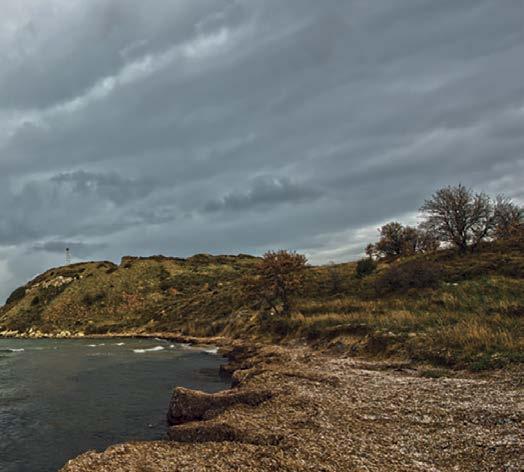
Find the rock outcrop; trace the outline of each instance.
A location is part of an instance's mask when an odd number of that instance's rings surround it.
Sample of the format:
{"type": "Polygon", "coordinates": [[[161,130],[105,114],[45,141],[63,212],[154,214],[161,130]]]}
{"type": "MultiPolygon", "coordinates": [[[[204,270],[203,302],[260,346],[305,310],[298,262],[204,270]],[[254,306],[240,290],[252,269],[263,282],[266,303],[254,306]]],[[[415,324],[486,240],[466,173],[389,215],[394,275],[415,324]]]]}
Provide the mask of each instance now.
{"type": "Polygon", "coordinates": [[[231,406],[241,404],[252,406],[256,406],[273,397],[272,391],[255,389],[229,390],[212,394],[202,392],[181,387],[177,387],[174,391],[167,415],[168,425],[177,425],[188,422],[201,420],[210,419],[231,406]]]}

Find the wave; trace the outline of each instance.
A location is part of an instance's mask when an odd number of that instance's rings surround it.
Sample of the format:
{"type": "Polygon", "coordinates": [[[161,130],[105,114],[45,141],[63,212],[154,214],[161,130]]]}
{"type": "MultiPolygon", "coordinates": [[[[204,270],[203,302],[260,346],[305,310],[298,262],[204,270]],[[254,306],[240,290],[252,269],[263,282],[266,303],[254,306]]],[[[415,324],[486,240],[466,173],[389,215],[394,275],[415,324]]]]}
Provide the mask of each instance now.
{"type": "Polygon", "coordinates": [[[188,343],[178,343],[178,347],[179,346],[183,349],[202,352],[213,355],[219,354],[218,353],[219,348],[215,346],[216,347],[203,347],[196,345],[195,345],[188,343]]]}
{"type": "Polygon", "coordinates": [[[119,342],[121,343],[115,343],[116,346],[122,346],[126,344],[123,342],[119,342]]]}
{"type": "Polygon", "coordinates": [[[202,349],[203,351],[204,352],[208,354],[214,355],[218,354],[219,347],[214,347],[212,348],[206,348],[202,349]]]}
{"type": "Polygon", "coordinates": [[[8,348],[6,349],[1,349],[0,352],[4,352],[4,353],[8,352],[9,353],[19,352],[23,352],[26,350],[23,348],[8,348]]]}
{"type": "Polygon", "coordinates": [[[163,346],[157,346],[152,348],[146,349],[134,349],[133,352],[137,354],[141,354],[151,352],[161,351],[165,349],[163,346]]]}
{"type": "Polygon", "coordinates": [[[96,347],[105,346],[105,344],[103,343],[101,344],[88,344],[87,347],[92,347],[92,348],[96,347]]]}

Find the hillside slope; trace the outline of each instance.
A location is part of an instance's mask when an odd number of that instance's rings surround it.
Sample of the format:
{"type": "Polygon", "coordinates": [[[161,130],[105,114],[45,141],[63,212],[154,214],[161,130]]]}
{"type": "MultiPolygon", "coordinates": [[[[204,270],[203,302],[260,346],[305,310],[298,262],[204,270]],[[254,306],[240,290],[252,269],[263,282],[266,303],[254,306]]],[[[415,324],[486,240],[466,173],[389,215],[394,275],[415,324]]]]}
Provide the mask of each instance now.
{"type": "Polygon", "coordinates": [[[288,317],[275,316],[263,309],[257,301],[247,298],[242,289],[242,278],[254,269],[259,259],[248,255],[230,256],[197,255],[187,259],[170,258],[159,256],[144,258],[125,257],[118,266],[110,262],[92,262],[51,269],[14,292],[0,312],[0,335],[35,336],[69,334],[91,335],[96,334],[177,332],[194,336],[224,336],[293,343],[298,340],[323,349],[377,356],[397,356],[436,365],[480,369],[522,361],[524,357],[524,242],[520,240],[484,244],[477,252],[463,255],[450,250],[391,262],[381,262],[374,274],[358,279],[353,263],[308,268],[301,292],[295,295],[293,314],[288,317]]]}
{"type": "Polygon", "coordinates": [[[207,330],[211,329],[208,325],[230,313],[239,304],[235,298],[239,291],[238,282],[244,273],[256,262],[256,258],[249,256],[218,256],[198,255],[187,259],[169,258],[158,256],[146,258],[124,257],[118,266],[110,262],[89,262],[51,269],[14,292],[0,311],[0,325],[1,329],[28,333],[31,329],[47,333],[56,333],[60,331],[82,332],[92,334],[129,330],[149,326],[159,326],[172,327],[175,322],[197,322],[192,317],[191,305],[195,303],[212,305],[206,315],[207,330]],[[187,313],[187,319],[182,320],[182,312],[187,313]]]}

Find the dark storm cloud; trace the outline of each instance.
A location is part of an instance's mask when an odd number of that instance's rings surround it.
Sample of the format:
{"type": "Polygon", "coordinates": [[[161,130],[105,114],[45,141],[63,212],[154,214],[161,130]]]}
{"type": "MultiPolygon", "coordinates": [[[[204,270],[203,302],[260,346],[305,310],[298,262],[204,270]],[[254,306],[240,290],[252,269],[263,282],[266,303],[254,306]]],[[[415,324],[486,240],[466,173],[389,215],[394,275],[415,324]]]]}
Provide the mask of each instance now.
{"type": "Polygon", "coordinates": [[[0,78],[0,107],[11,108],[41,108],[72,99],[86,92],[101,78],[113,75],[134,58],[165,49],[193,34],[200,21],[202,29],[215,18],[215,27],[219,27],[225,21],[239,21],[239,12],[234,3],[228,0],[199,0],[192,2],[144,2],[140,0],[94,0],[87,2],[73,2],[69,7],[57,1],[46,7],[36,2],[21,2],[28,4],[29,15],[21,20],[13,49],[4,52],[3,72],[0,78]]]}
{"type": "Polygon", "coordinates": [[[412,0],[324,0],[181,0],[176,2],[125,0],[63,1],[5,0],[0,22],[0,293],[53,264],[63,263],[62,245],[77,243],[76,257],[114,259],[126,254],[217,252],[259,252],[278,246],[307,251],[315,261],[355,257],[375,234],[375,227],[388,219],[411,220],[421,203],[436,187],[459,182],[493,193],[504,192],[521,201],[524,172],[524,9],[520,0],[412,0]]]}
{"type": "MultiPolygon", "coordinates": [[[[148,179],[139,179],[125,178],[112,171],[106,174],[81,171],[75,171],[49,176],[35,176],[21,184],[19,189],[13,190],[2,188],[0,194],[5,211],[0,221],[0,245],[22,243],[51,236],[63,236],[111,234],[129,226],[134,226],[141,223],[142,219],[136,209],[137,204],[151,194],[155,184],[148,179]],[[118,218],[113,217],[118,213],[118,218]]],[[[143,219],[147,221],[147,214],[143,219]]]]}

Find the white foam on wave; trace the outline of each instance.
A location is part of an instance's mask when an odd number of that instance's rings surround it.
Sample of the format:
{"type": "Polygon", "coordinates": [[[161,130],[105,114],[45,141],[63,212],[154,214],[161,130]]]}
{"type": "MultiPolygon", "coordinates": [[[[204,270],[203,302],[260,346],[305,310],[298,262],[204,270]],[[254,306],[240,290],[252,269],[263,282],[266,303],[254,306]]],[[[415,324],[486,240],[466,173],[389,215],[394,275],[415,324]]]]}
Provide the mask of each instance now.
{"type": "Polygon", "coordinates": [[[118,343],[114,344],[117,346],[122,346],[126,344],[123,342],[118,343]]]}
{"type": "Polygon", "coordinates": [[[10,348],[6,350],[9,352],[23,352],[26,350],[23,348],[10,348]]]}
{"type": "Polygon", "coordinates": [[[204,352],[209,354],[214,355],[218,354],[218,347],[215,347],[211,348],[204,348],[203,350],[204,352]]]}
{"type": "Polygon", "coordinates": [[[141,354],[151,352],[161,351],[165,349],[163,346],[157,346],[152,348],[146,349],[134,349],[133,352],[137,354],[141,354]]]}
{"type": "MultiPolygon", "coordinates": [[[[215,346],[213,347],[207,347],[195,345],[188,343],[178,343],[178,346],[184,349],[200,352],[204,352],[211,355],[215,355],[219,353],[218,352],[219,348],[215,346]]],[[[170,347],[174,347],[173,345],[170,347]]]]}

